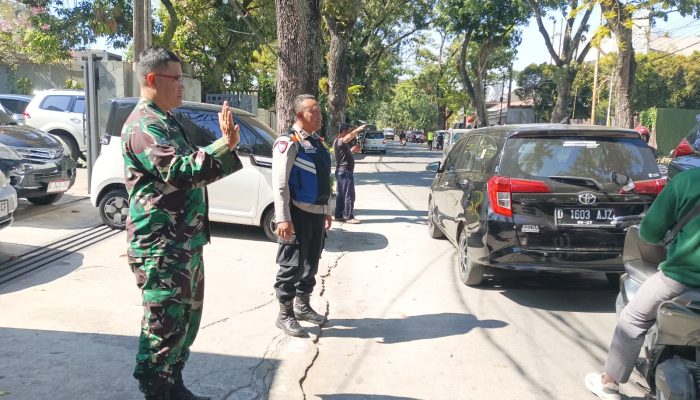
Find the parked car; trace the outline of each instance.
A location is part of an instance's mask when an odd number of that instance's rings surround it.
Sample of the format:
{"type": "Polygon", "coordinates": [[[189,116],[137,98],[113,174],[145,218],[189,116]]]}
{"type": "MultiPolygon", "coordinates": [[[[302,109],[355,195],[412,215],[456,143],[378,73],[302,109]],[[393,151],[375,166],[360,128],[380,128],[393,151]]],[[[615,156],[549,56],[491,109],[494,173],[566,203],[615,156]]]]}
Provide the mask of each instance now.
{"type": "MultiPolygon", "coordinates": [[[[234,116],[236,124],[240,125],[240,142],[237,148],[237,152],[243,163],[243,169],[208,186],[210,221],[261,226],[269,240],[276,240],[271,180],[272,147],[277,137],[275,132],[246,111],[235,109],[234,116]]],[[[102,148],[93,168],[90,199],[93,205],[98,208],[102,221],[113,229],[124,229],[129,207],[124,181],[124,165],[122,155],[120,135],[124,123],[139,99],[133,98],[120,98],[112,101],[108,118],[106,131],[101,140],[102,148]]],[[[218,116],[221,106],[194,102],[184,102],[182,106],[172,112],[183,127],[188,138],[196,145],[203,148],[222,136],[219,126],[218,116]]]]}
{"type": "Polygon", "coordinates": [[[387,140],[394,140],[395,136],[395,132],[394,129],[390,128],[385,128],[383,131],[384,138],[387,140]]]}
{"type": "Polygon", "coordinates": [[[453,145],[463,136],[474,130],[471,128],[460,129],[452,128],[447,131],[444,136],[443,151],[444,156],[446,156],[450,150],[453,145]]]}
{"type": "Polygon", "coordinates": [[[25,118],[24,113],[28,104],[31,100],[32,96],[23,95],[15,94],[0,94],[0,103],[12,116],[17,122],[21,123],[25,123],[25,118]]]}
{"type": "Polygon", "coordinates": [[[680,141],[676,148],[672,153],[672,159],[668,166],[668,176],[671,178],[679,173],[688,169],[700,167],[700,113],[696,118],[697,122],[696,126],[691,129],[687,136],[680,141]]]}
{"type": "Polygon", "coordinates": [[[4,173],[0,172],[0,229],[10,226],[13,221],[13,216],[17,206],[18,201],[17,194],[14,188],[12,187],[4,173]]]}
{"type": "Polygon", "coordinates": [[[61,142],[52,136],[27,125],[20,125],[8,114],[0,111],[0,169],[8,179],[20,198],[25,198],[33,204],[46,205],[54,203],[74,184],[76,175],[76,164],[68,155],[64,154],[64,148],[61,142]]]}
{"type": "Polygon", "coordinates": [[[84,123],[85,101],[84,91],[74,90],[58,90],[52,89],[37,92],[25,109],[24,113],[27,124],[61,138],[67,145],[74,160],[84,157],[87,146],[84,123]]]}
{"type": "Polygon", "coordinates": [[[429,163],[427,170],[436,172],[428,199],[428,215],[429,235],[434,238],[445,236],[457,247],[458,255],[454,263],[462,282],[467,285],[479,285],[489,267],[529,271],[604,272],[613,283],[624,270],[621,257],[626,231],[618,224],[619,218],[644,213],[665,184],[651,151],[635,131],[591,126],[548,124],[497,126],[471,130],[454,145],[444,162],[429,163]],[[634,189],[621,186],[619,176],[633,179],[634,189]]]}
{"type": "Polygon", "coordinates": [[[386,140],[383,133],[378,131],[366,131],[361,142],[361,153],[372,152],[370,151],[386,154],[386,140]]]}

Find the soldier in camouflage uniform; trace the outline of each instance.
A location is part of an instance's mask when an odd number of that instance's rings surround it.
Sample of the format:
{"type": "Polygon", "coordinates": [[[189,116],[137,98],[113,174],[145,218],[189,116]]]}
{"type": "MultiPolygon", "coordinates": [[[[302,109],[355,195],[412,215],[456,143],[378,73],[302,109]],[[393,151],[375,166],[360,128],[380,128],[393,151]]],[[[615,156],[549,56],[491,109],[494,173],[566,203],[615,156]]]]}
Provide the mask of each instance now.
{"type": "Polygon", "coordinates": [[[122,145],[130,207],[127,223],[128,259],[143,297],[144,314],[134,375],[147,399],[184,400],[209,399],[193,395],[183,384],[182,371],[200,324],[204,292],[203,245],[209,241],[207,207],[205,186],[243,168],[234,150],[239,140],[239,131],[226,102],[219,117],[223,137],[200,150],[186,138],[182,129],[170,112],[181,104],[184,90],[180,58],[165,48],[150,48],[141,53],[138,71],[142,97],[125,124],[122,133],[122,145]]]}

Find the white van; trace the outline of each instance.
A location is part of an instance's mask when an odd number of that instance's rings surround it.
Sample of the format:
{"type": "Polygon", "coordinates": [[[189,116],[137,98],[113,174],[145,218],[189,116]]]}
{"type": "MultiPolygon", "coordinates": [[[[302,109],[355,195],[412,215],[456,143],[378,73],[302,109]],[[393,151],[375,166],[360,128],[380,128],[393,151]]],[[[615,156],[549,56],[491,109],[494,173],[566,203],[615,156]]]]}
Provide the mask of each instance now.
{"type": "MultiPolygon", "coordinates": [[[[272,146],[277,137],[275,132],[246,111],[234,109],[235,122],[240,126],[240,141],[237,152],[243,164],[243,168],[235,173],[207,186],[209,197],[209,220],[218,222],[261,226],[268,238],[276,241],[271,179],[272,146]]],[[[137,103],[138,98],[120,98],[112,101],[106,131],[101,141],[102,145],[100,154],[92,170],[90,198],[93,205],[97,207],[104,223],[114,229],[124,229],[129,207],[124,181],[124,166],[121,148],[121,131],[125,121],[137,103]]],[[[209,144],[221,136],[218,117],[221,106],[194,102],[184,102],[182,106],[172,111],[183,127],[187,136],[194,144],[203,147],[209,144]]]]}

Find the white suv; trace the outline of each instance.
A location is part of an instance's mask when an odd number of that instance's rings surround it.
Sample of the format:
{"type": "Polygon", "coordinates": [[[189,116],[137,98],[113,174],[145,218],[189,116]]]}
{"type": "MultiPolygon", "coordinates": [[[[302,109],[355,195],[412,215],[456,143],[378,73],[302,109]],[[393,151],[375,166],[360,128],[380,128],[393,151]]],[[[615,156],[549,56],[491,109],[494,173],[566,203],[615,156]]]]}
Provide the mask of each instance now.
{"type": "MultiPolygon", "coordinates": [[[[210,221],[261,226],[269,240],[276,241],[271,179],[272,146],[277,137],[275,132],[246,111],[234,109],[235,122],[240,126],[240,141],[237,152],[243,164],[242,169],[208,186],[209,215],[210,221]]],[[[124,123],[136,104],[137,98],[120,98],[112,101],[106,131],[101,141],[102,145],[100,154],[93,168],[90,187],[90,198],[93,205],[97,207],[103,222],[114,229],[124,229],[129,208],[128,198],[124,182],[124,165],[122,155],[120,134],[124,123]]],[[[221,106],[194,102],[184,102],[182,106],[172,112],[183,127],[188,138],[197,146],[204,147],[221,136],[218,117],[221,106]]]]}
{"type": "Polygon", "coordinates": [[[25,123],[31,126],[60,138],[66,143],[73,159],[84,158],[82,154],[86,151],[86,138],[84,126],[85,96],[83,91],[75,90],[58,90],[52,89],[37,92],[24,111],[25,123]]]}

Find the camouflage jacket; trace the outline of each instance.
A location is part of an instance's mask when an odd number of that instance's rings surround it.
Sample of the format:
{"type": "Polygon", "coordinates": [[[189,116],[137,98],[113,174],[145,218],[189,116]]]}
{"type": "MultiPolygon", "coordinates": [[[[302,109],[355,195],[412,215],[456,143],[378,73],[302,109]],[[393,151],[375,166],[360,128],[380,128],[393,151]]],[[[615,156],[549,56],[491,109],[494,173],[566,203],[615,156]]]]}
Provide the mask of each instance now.
{"type": "Polygon", "coordinates": [[[204,186],[243,168],[237,155],[229,150],[222,137],[203,149],[199,149],[186,138],[182,128],[171,114],[163,112],[150,100],[142,98],[125,123],[121,134],[126,183],[130,204],[126,227],[129,246],[128,255],[132,257],[159,256],[177,251],[201,247],[209,241],[207,200],[204,186]]]}

